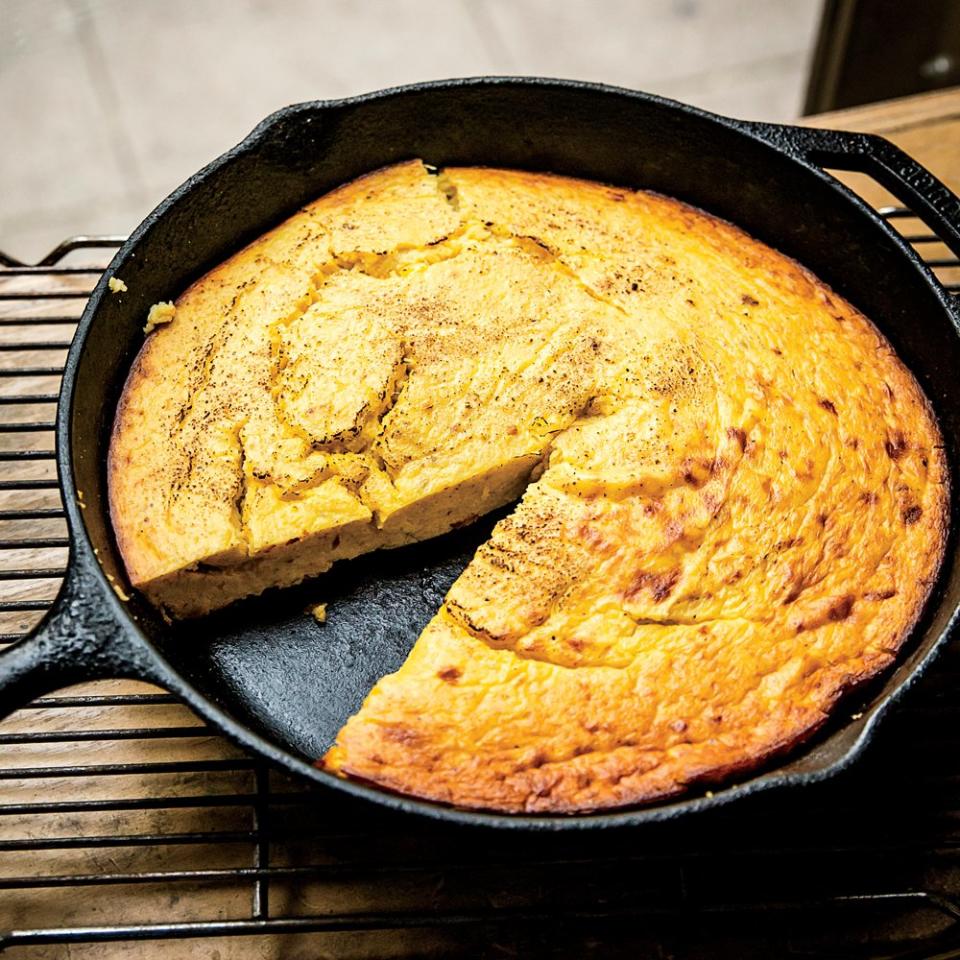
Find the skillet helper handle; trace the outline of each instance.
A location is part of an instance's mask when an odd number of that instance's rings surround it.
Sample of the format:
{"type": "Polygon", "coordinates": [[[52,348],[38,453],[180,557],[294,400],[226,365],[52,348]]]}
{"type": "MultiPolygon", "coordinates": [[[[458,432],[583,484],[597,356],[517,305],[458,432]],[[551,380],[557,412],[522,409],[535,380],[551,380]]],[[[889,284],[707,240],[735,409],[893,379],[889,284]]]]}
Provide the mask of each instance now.
{"type": "Polygon", "coordinates": [[[824,168],[864,173],[870,176],[891,193],[923,221],[954,254],[960,257],[960,198],[926,168],[888,140],[878,135],[774,124],[756,123],[747,125],[763,138],[824,168]]]}
{"type": "Polygon", "coordinates": [[[119,624],[89,573],[85,574],[74,557],[70,564],[60,593],[41,623],[29,634],[0,653],[0,719],[42,695],[50,693],[64,686],[91,680],[125,677],[150,678],[147,651],[136,643],[119,624]]]}

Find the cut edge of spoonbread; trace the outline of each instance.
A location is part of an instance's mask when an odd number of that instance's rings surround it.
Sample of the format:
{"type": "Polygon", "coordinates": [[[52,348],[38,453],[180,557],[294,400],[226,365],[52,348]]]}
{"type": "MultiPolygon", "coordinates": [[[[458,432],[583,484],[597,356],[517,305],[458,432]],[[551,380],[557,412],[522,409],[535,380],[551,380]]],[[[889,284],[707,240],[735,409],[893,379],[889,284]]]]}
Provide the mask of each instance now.
{"type": "Polygon", "coordinates": [[[131,583],[175,618],[200,615],[273,586],[287,586],[327,570],[335,560],[440,534],[518,497],[556,432],[572,423],[589,399],[603,355],[596,340],[604,321],[602,308],[569,277],[557,288],[541,269],[542,249],[461,221],[444,179],[414,160],[368,175],[322,197],[205,275],[175,300],[175,317],[148,336],[127,380],[117,414],[107,463],[112,522],[131,583]],[[488,266],[488,243],[496,244],[499,262],[523,277],[522,289],[504,307],[499,282],[488,266]],[[537,330],[527,337],[527,311],[539,312],[537,330]]]}

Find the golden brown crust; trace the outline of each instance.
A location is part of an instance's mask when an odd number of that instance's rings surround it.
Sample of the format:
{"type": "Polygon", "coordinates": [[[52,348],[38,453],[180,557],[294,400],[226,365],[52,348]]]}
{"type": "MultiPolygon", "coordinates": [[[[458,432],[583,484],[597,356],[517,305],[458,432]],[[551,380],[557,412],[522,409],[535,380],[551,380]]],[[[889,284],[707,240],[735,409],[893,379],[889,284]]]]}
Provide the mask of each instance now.
{"type": "Polygon", "coordinates": [[[379,172],[317,202],[198,283],[179,300],[175,322],[153,334],[130,375],[110,455],[111,505],[121,547],[135,584],[175,612],[187,616],[325,568],[339,557],[431,536],[526,492],[478,552],[400,670],[379,682],[322,762],[328,769],[399,791],[472,808],[561,813],[647,802],[748,770],[811,736],[843,695],[890,664],[919,615],[941,560],[946,537],[947,473],[937,423],[915,381],[871,323],[803,268],[724,222],[666,197],[543,174],[474,168],[446,170],[442,182],[409,163],[379,172]],[[167,444],[135,466],[139,434],[159,409],[167,444]],[[200,357],[199,380],[166,371],[191,368],[200,357]]]}
{"type": "Polygon", "coordinates": [[[916,383],[870,323],[808,272],[729,225],[674,201],[531,174],[452,170],[462,206],[518,234],[531,234],[617,309],[632,315],[648,341],[636,357],[657,375],[634,391],[612,433],[582,422],[557,437],[546,472],[465,571],[402,669],[379,683],[321,763],[323,767],[391,789],[461,806],[517,812],[567,813],[651,802],[749,770],[811,737],[845,693],[889,666],[919,615],[941,560],[946,536],[947,472],[936,423],[916,383]],[[617,205],[640,204],[636,229],[648,248],[637,257],[617,205]],[[653,446],[668,453],[657,462],[636,423],[652,424],[653,446]],[[591,255],[591,232],[604,235],[603,258],[591,255]],[[662,417],[654,399],[662,392],[672,404],[662,417]],[[635,283],[644,290],[639,309],[631,303],[635,283]],[[711,375],[685,377],[702,365],[711,375]]]}

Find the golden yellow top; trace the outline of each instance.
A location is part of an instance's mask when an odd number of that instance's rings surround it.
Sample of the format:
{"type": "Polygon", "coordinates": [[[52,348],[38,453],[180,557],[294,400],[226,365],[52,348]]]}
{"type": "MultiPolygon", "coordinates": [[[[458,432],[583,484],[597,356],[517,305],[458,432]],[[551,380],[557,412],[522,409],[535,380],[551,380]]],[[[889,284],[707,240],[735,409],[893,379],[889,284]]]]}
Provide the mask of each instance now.
{"type": "Polygon", "coordinates": [[[889,664],[918,614],[943,552],[947,479],[937,429],[916,383],[869,321],[802,268],[727,224],[663,196],[545,175],[455,168],[438,177],[413,161],[370,175],[322,198],[200,280],[177,300],[175,319],[150,335],[126,386],[110,455],[111,506],[131,580],[175,614],[194,614],[325,569],[337,558],[434,535],[524,494],[461,576],[401,670],[379,683],[323,762],[332,769],[403,791],[469,806],[513,810],[581,810],[651,800],[756,764],[815,731],[842,692],[889,664]]]}

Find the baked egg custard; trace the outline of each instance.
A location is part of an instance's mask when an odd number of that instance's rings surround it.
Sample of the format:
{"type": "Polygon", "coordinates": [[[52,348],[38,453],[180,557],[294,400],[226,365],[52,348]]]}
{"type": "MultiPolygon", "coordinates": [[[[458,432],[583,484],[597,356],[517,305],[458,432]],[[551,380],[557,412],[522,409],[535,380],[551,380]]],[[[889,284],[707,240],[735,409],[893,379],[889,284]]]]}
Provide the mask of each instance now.
{"type": "Polygon", "coordinates": [[[947,473],[939,430],[918,384],[871,322],[802,267],[727,223],[663,195],[545,174],[482,168],[434,169],[414,160],[368,174],[313,202],[194,283],[147,337],[122,393],[109,452],[108,477],[113,525],[131,583],[171,617],[195,617],[247,596],[324,572],[338,559],[434,537],[519,498],[453,586],[399,671],[380,680],[319,763],[328,770],[400,792],[476,809],[564,813],[653,801],[754,768],[812,735],[844,693],[890,665],[919,615],[942,559],[947,524],[947,473]]]}

